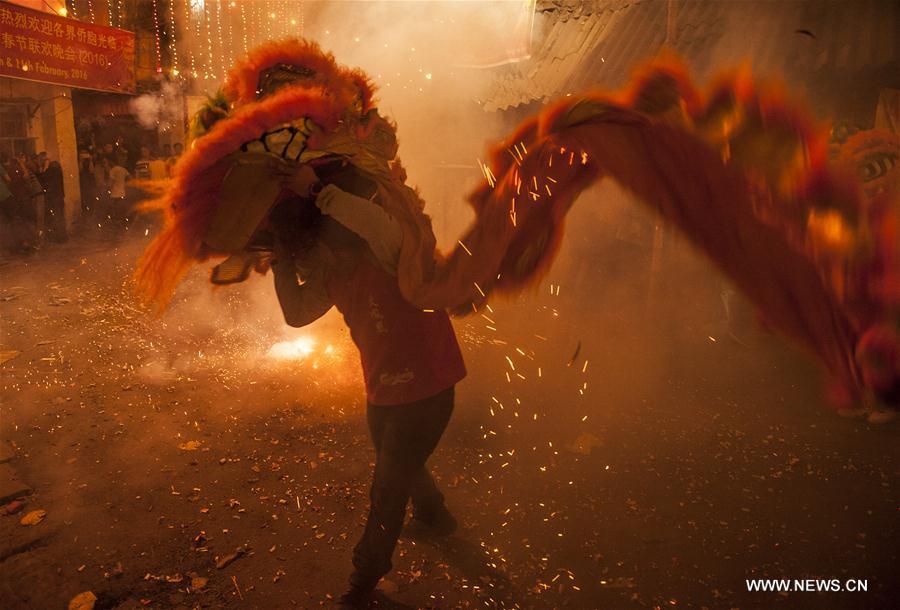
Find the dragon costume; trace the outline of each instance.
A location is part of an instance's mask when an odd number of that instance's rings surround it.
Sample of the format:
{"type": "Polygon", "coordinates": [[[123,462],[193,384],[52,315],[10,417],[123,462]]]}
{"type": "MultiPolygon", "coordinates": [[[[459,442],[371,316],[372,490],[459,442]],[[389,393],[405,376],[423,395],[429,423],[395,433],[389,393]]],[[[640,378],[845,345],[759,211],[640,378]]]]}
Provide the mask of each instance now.
{"type": "MultiPolygon", "coordinates": [[[[339,164],[351,167],[377,186],[371,196],[401,224],[404,232],[397,278],[404,297],[417,307],[465,312],[477,311],[493,294],[512,294],[537,281],[551,265],[562,241],[566,213],[586,186],[609,176],[672,222],[751,299],[771,327],[811,352],[827,369],[833,401],[845,405],[874,396],[893,406],[900,397],[900,256],[897,239],[899,224],[897,180],[867,181],[859,157],[876,144],[860,137],[846,144],[857,147],[843,162],[829,164],[827,134],[777,88],[757,85],[745,70],[721,76],[705,94],[695,89],[681,63],[666,57],[643,68],[620,94],[589,93],[567,97],[524,122],[494,150],[483,167],[484,181],[468,199],[477,216],[454,250],[440,254],[422,200],[407,184],[398,158],[394,126],[376,111],[371,83],[363,72],[343,68],[311,42],[294,39],[262,45],[232,69],[219,96],[199,115],[194,145],[175,167],[173,183],[159,202],[166,212],[166,226],[146,250],[135,275],[140,293],[146,301],[162,309],[189,267],[211,257],[229,257],[245,270],[251,265],[254,235],[281,194],[264,169],[267,163],[339,164]]],[[[896,135],[882,134],[876,145],[896,164],[896,135]]]]}

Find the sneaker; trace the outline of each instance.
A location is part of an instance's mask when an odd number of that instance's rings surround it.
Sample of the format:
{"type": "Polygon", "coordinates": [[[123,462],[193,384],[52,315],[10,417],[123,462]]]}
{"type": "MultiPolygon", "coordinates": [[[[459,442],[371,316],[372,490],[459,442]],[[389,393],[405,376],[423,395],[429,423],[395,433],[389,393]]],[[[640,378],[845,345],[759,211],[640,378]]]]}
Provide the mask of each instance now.
{"type": "Polygon", "coordinates": [[[354,572],[350,578],[350,589],[338,599],[338,607],[346,609],[363,609],[368,608],[372,600],[379,578],[374,579],[361,577],[358,572],[354,572]]]}
{"type": "Polygon", "coordinates": [[[433,533],[442,536],[448,536],[454,533],[458,527],[458,522],[445,506],[441,505],[437,510],[426,512],[418,512],[414,514],[413,518],[417,521],[425,525],[433,533]]]}
{"type": "Polygon", "coordinates": [[[885,424],[894,420],[897,416],[897,412],[892,410],[883,410],[874,410],[869,413],[866,420],[871,424],[885,424]]]}

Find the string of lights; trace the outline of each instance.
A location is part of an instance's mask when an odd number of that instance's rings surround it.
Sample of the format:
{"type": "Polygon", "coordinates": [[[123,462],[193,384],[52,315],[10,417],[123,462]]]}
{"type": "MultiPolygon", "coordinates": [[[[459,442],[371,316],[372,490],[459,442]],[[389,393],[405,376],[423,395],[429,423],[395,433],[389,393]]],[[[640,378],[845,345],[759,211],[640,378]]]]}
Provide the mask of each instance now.
{"type": "Polygon", "coordinates": [[[228,66],[233,65],[235,57],[234,23],[233,2],[225,7],[225,23],[227,44],[226,49],[228,60],[228,66]]]}
{"type": "Polygon", "coordinates": [[[158,14],[157,0],[152,0],[152,10],[154,27],[156,58],[157,59],[156,72],[161,74],[162,70],[161,43],[160,34],[160,28],[158,14]]]}
{"type": "Polygon", "coordinates": [[[172,60],[172,72],[173,76],[178,76],[179,72],[179,62],[178,58],[176,37],[177,27],[175,17],[175,0],[171,0],[169,5],[168,16],[169,25],[168,34],[169,48],[172,60]]]}
{"type": "Polygon", "coordinates": [[[217,53],[220,64],[220,76],[224,79],[228,67],[226,64],[228,58],[223,50],[223,46],[222,19],[221,1],[217,1],[215,5],[216,7],[216,21],[217,37],[219,44],[219,53],[217,53]]]}
{"type": "Polygon", "coordinates": [[[152,17],[153,42],[145,50],[155,56],[150,65],[159,74],[166,73],[172,77],[191,77],[214,82],[226,77],[231,65],[242,55],[267,40],[289,37],[305,37],[305,0],[135,0],[130,3],[123,0],[106,0],[105,10],[98,0],[64,0],[66,8],[59,11],[73,18],[80,16],[86,21],[131,29],[145,28],[149,31],[152,17]],[[141,12],[146,23],[141,26],[141,12]]]}
{"type": "Polygon", "coordinates": [[[204,2],[204,10],[208,56],[204,78],[209,79],[211,75],[210,71],[214,69],[214,56],[212,40],[212,28],[211,21],[212,17],[210,8],[208,2],[204,2]]]}
{"type": "Polygon", "coordinates": [[[193,77],[197,77],[197,71],[195,57],[193,47],[190,43],[190,38],[189,34],[191,25],[191,13],[190,0],[183,0],[184,6],[184,13],[185,17],[184,28],[188,32],[188,36],[186,37],[189,61],[190,69],[190,73],[193,77]]]}
{"type": "MultiPolygon", "coordinates": [[[[202,26],[203,16],[198,5],[194,21],[195,27],[195,35],[194,40],[197,44],[198,54],[198,63],[205,65],[204,66],[205,76],[208,80],[208,60],[203,64],[203,57],[204,48],[201,43],[202,39],[202,26]]],[[[194,77],[199,76],[195,72],[194,77]]]]}
{"type": "MultiPolygon", "coordinates": [[[[244,55],[248,52],[247,25],[247,20],[245,8],[243,2],[240,7],[240,12],[242,27],[242,39],[244,55]]],[[[232,7],[234,4],[232,1],[232,7]]]]}

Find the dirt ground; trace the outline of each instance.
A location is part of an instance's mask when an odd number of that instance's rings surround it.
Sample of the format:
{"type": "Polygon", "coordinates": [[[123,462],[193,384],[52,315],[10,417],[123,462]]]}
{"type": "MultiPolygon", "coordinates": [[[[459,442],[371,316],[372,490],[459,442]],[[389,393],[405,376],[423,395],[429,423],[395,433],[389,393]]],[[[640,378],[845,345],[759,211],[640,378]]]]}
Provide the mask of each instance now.
{"type": "MultiPolygon", "coordinates": [[[[651,309],[596,269],[601,295],[590,298],[553,274],[532,294],[456,323],[470,373],[458,389],[456,413],[431,465],[463,527],[447,541],[407,530],[376,605],[385,608],[890,608],[897,598],[897,425],[875,426],[837,416],[820,398],[820,380],[808,359],[744,321],[735,337],[728,336],[714,284],[702,266],[692,278],[705,284],[659,282],[651,309]],[[748,593],[747,578],[867,579],[865,593],[748,593]]],[[[9,465],[34,490],[18,513],[0,517],[0,608],[64,608],[78,593],[92,591],[100,608],[313,608],[329,605],[346,584],[352,546],[362,530],[373,456],[367,437],[357,358],[336,315],[306,330],[283,326],[268,277],[237,288],[211,291],[201,270],[192,273],[169,313],[157,320],[140,310],[129,293],[128,276],[147,237],[134,231],[124,238],[93,235],[0,262],[0,351],[21,353],[0,365],[0,432],[15,454],[9,465]],[[269,350],[275,343],[299,340],[296,359],[269,350]],[[40,508],[47,516],[35,526],[20,525],[22,516],[40,508]]]]}

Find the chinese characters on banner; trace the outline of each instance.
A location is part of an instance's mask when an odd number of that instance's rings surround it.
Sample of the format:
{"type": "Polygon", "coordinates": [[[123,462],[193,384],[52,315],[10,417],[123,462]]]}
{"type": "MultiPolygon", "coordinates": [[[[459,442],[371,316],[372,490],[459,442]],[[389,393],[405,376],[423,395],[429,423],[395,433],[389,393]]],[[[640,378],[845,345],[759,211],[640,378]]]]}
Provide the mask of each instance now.
{"type": "Polygon", "coordinates": [[[82,88],[127,93],[135,92],[134,54],[135,50],[134,33],[118,29],[86,23],[30,9],[0,0],[0,75],[82,88]]]}

